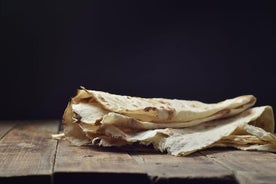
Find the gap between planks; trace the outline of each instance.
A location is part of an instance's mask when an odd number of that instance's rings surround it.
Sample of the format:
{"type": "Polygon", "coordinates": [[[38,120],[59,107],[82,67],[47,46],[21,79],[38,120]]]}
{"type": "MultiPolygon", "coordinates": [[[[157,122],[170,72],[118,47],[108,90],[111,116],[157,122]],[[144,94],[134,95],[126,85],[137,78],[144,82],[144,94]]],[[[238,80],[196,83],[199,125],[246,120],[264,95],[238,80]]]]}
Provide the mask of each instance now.
{"type": "Polygon", "coordinates": [[[206,183],[234,183],[238,181],[241,183],[274,183],[276,176],[274,172],[276,169],[276,155],[271,153],[253,152],[228,149],[205,150],[190,156],[182,157],[176,157],[164,154],[147,149],[143,150],[124,150],[109,148],[81,147],[72,146],[67,141],[57,141],[50,139],[50,135],[58,132],[59,125],[59,121],[47,121],[27,122],[10,122],[0,124],[0,136],[2,136],[0,143],[0,152],[2,160],[0,167],[0,181],[4,181],[11,183],[19,180],[47,183],[63,183],[64,179],[73,183],[79,181],[79,179],[88,179],[92,181],[115,181],[123,183],[133,183],[133,179],[136,183],[206,183]],[[32,161],[28,164],[23,160],[32,161]]]}
{"type": "Polygon", "coordinates": [[[0,124],[0,142],[2,138],[11,130],[13,130],[11,129],[15,127],[13,126],[17,126],[15,125],[19,123],[16,121],[1,121],[0,124]]]}
{"type": "MultiPolygon", "coordinates": [[[[26,121],[18,123],[13,128],[6,132],[5,136],[1,139],[0,146],[0,158],[1,162],[0,169],[0,183],[43,183],[47,184],[51,183],[51,178],[52,174],[57,141],[52,139],[51,138],[51,134],[58,132],[58,128],[59,124],[58,121],[53,121],[26,121]]],[[[0,127],[7,126],[2,124],[0,127]]]]}

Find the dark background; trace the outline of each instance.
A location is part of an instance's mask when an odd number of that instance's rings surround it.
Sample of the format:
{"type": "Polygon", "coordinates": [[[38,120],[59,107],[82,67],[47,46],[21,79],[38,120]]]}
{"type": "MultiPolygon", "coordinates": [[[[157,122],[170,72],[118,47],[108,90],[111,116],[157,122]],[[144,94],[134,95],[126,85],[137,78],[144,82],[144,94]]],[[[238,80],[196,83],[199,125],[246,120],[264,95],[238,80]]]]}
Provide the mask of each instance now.
{"type": "Polygon", "coordinates": [[[272,1],[267,1],[220,4],[207,2],[184,3],[169,1],[81,1],[37,1],[1,0],[1,7],[1,59],[1,119],[43,119],[56,118],[60,119],[70,97],[74,96],[77,88],[82,85],[89,89],[101,90],[119,94],[147,97],[156,97],[177,98],[207,102],[215,102],[240,95],[247,94],[254,94],[258,99],[257,105],[264,105],[269,104],[276,108],[275,90],[276,80],[275,68],[272,59],[272,50],[274,46],[275,39],[272,29],[272,1]]]}

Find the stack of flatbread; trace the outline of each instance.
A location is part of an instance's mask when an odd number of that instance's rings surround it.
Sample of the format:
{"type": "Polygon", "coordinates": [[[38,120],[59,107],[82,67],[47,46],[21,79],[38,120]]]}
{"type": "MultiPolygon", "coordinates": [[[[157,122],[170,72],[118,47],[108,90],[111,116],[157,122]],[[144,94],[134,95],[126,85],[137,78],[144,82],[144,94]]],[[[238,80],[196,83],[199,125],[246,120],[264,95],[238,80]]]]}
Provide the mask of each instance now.
{"type": "Polygon", "coordinates": [[[269,106],[256,107],[252,108],[256,101],[255,97],[251,95],[247,95],[225,100],[218,103],[204,103],[197,101],[192,101],[175,99],[153,98],[145,98],[117,95],[99,91],[88,90],[81,87],[78,91],[76,96],[71,99],[63,115],[63,122],[64,134],[55,137],[57,138],[62,136],[75,145],[84,145],[89,144],[101,146],[122,146],[135,144],[152,145],[157,150],[177,156],[182,156],[187,155],[196,151],[212,147],[234,147],[243,150],[255,150],[276,152],[276,137],[273,133],[274,129],[274,120],[272,108],[269,106]]]}

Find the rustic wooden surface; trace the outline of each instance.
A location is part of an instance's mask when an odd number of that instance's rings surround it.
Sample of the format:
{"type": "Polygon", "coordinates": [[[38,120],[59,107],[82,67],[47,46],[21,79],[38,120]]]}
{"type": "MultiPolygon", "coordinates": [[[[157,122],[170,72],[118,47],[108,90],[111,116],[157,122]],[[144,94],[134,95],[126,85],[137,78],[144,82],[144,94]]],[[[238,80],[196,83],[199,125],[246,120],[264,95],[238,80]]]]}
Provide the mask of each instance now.
{"type": "Polygon", "coordinates": [[[59,121],[44,121],[20,122],[16,122],[0,122],[0,183],[59,183],[77,183],[81,182],[102,183],[129,183],[133,184],[137,183],[142,184],[161,183],[235,183],[247,184],[256,183],[276,183],[276,154],[265,152],[250,152],[231,149],[216,149],[201,151],[186,157],[176,157],[160,153],[148,148],[141,147],[137,151],[132,148],[97,148],[88,146],[84,147],[71,146],[67,141],[58,141],[51,139],[51,134],[58,133],[59,121]]]}
{"type": "Polygon", "coordinates": [[[0,122],[1,123],[0,126],[0,139],[2,139],[2,137],[6,135],[16,124],[16,122],[11,121],[9,122],[2,122],[2,123],[0,122]]]}
{"type": "MultiPolygon", "coordinates": [[[[17,124],[11,129],[5,128],[6,132],[4,137],[0,141],[0,183],[50,183],[52,174],[57,142],[51,139],[50,135],[58,131],[58,121],[42,121],[36,122],[32,122],[22,122],[17,124]]],[[[2,122],[0,124],[0,130],[3,127],[8,127],[8,123],[2,122]]]]}

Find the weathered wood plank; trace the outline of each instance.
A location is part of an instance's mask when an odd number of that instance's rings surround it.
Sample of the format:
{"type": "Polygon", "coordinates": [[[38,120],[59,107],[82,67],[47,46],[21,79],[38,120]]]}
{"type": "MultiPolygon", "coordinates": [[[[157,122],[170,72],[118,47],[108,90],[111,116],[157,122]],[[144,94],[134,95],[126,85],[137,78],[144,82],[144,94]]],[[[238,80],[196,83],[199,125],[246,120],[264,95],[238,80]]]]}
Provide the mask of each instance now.
{"type": "Polygon", "coordinates": [[[241,184],[245,183],[249,184],[254,183],[275,183],[276,179],[276,154],[271,153],[267,152],[247,151],[243,151],[231,149],[219,149],[214,150],[202,151],[206,156],[223,165],[233,171],[241,184]]]}
{"type": "Polygon", "coordinates": [[[23,122],[15,126],[16,122],[12,123],[0,123],[0,136],[4,137],[0,140],[0,183],[51,183],[53,180],[56,183],[75,183],[81,180],[90,181],[96,183],[112,183],[191,183],[236,183],[238,180],[241,184],[262,183],[275,183],[276,179],[276,154],[264,152],[249,152],[230,149],[214,149],[205,151],[185,157],[176,157],[145,149],[132,151],[112,148],[79,147],[73,146],[65,141],[60,141],[57,149],[57,141],[51,139],[50,135],[57,132],[59,125],[58,121],[39,121],[37,122],[23,122]],[[53,179],[50,178],[53,171],[54,166],[54,174],[53,179]],[[54,160],[57,151],[56,159],[54,160]]]}
{"type": "Polygon", "coordinates": [[[237,179],[240,183],[241,184],[275,184],[276,182],[276,175],[266,174],[261,174],[258,172],[251,172],[241,171],[237,171],[236,174],[237,179]]]}
{"type": "Polygon", "coordinates": [[[35,121],[28,122],[26,121],[16,126],[1,139],[0,146],[0,183],[50,183],[51,179],[57,142],[56,140],[51,139],[51,134],[59,132],[58,131],[59,124],[58,121],[43,121],[33,122],[35,121]]]}
{"type": "Polygon", "coordinates": [[[110,149],[106,148],[97,148],[89,146],[85,147],[80,147],[74,146],[69,143],[65,141],[61,141],[58,145],[54,170],[54,179],[55,183],[76,183],[80,181],[89,181],[95,183],[127,183],[125,184],[134,183],[148,183],[148,179],[146,174],[140,166],[136,162],[131,156],[126,153],[120,151],[113,148],[110,149]]]}
{"type": "Polygon", "coordinates": [[[1,140],[3,136],[13,128],[16,124],[16,122],[8,121],[1,121],[0,124],[0,140],[1,140]]]}
{"type": "Polygon", "coordinates": [[[177,157],[169,155],[157,153],[153,153],[135,154],[133,152],[132,156],[140,165],[144,167],[145,171],[147,172],[153,183],[209,183],[236,183],[235,177],[231,171],[216,163],[204,156],[200,154],[192,154],[191,156],[181,157],[177,157]]]}

